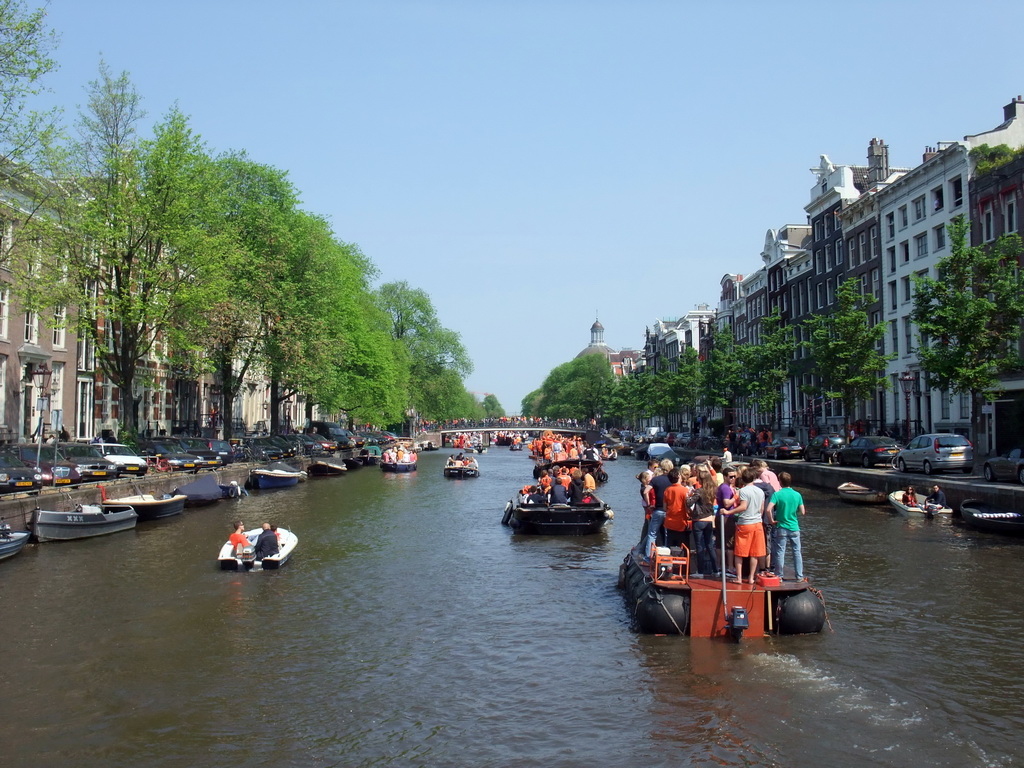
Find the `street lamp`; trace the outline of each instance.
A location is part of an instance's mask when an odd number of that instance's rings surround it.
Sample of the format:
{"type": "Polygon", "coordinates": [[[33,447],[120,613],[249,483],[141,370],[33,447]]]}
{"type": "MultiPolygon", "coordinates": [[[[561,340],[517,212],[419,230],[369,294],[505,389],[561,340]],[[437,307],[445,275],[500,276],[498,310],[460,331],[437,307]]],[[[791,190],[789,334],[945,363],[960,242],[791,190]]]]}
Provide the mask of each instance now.
{"type": "Polygon", "coordinates": [[[36,471],[40,471],[41,459],[41,451],[43,440],[44,412],[49,409],[49,387],[53,372],[44,363],[34,367],[31,373],[37,394],[36,408],[39,413],[37,449],[36,471]]]}
{"type": "Polygon", "coordinates": [[[910,400],[917,378],[915,374],[909,370],[905,370],[898,378],[903,392],[905,396],[905,431],[907,443],[910,439],[909,417],[910,415],[910,400]]]}

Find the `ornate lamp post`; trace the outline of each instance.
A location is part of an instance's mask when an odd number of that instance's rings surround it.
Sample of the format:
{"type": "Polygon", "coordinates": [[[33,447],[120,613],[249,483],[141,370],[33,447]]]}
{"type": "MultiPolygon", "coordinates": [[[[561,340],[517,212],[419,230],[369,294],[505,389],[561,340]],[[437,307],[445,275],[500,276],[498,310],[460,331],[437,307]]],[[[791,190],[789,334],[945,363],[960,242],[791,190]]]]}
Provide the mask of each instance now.
{"type": "Polygon", "coordinates": [[[905,397],[905,431],[907,442],[910,440],[910,401],[911,395],[914,390],[917,378],[913,372],[906,370],[899,377],[900,385],[905,397]]]}
{"type": "Polygon", "coordinates": [[[37,452],[36,471],[40,471],[41,457],[41,451],[43,440],[44,413],[49,409],[49,389],[52,375],[52,371],[44,363],[34,367],[31,373],[37,393],[36,409],[39,413],[37,445],[37,452]]]}

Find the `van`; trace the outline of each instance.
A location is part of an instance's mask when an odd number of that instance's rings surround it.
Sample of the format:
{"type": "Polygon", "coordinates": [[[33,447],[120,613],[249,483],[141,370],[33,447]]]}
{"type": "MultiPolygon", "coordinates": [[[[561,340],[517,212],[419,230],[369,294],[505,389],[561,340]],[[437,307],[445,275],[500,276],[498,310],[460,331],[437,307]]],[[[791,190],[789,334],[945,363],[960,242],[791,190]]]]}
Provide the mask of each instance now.
{"type": "Polygon", "coordinates": [[[354,447],[354,438],[351,432],[342,428],[337,422],[317,421],[311,421],[310,427],[315,433],[327,438],[336,442],[339,450],[350,449],[354,447]]]}

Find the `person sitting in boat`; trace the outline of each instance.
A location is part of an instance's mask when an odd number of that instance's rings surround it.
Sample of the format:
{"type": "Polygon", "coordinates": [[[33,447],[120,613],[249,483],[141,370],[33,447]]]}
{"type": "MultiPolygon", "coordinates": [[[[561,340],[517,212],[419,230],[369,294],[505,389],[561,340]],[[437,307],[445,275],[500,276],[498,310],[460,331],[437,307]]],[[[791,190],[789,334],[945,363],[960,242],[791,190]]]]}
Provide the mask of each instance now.
{"type": "Polygon", "coordinates": [[[229,536],[229,541],[232,545],[232,551],[237,554],[243,549],[251,544],[250,543],[244,532],[244,524],[241,520],[234,523],[234,532],[229,536]]]}
{"type": "Polygon", "coordinates": [[[917,508],[919,505],[915,490],[912,486],[908,486],[905,490],[901,498],[901,503],[908,507],[917,508]]]}
{"type": "Polygon", "coordinates": [[[591,492],[596,490],[596,481],[592,472],[587,468],[583,473],[583,479],[585,491],[591,492]]]}
{"type": "Polygon", "coordinates": [[[548,497],[542,492],[538,486],[530,486],[530,491],[525,502],[530,505],[535,505],[548,506],[548,497]]]}
{"type": "Polygon", "coordinates": [[[538,479],[538,484],[544,491],[546,494],[548,487],[549,489],[553,481],[549,473],[546,469],[540,472],[538,479]]]}
{"type": "Polygon", "coordinates": [[[924,505],[925,512],[936,513],[947,506],[946,498],[944,493],[937,484],[933,486],[932,491],[925,500],[924,505]]]}
{"type": "Polygon", "coordinates": [[[254,559],[259,560],[272,555],[278,554],[280,550],[277,535],[275,531],[271,529],[271,524],[265,522],[262,527],[263,529],[257,538],[254,550],[254,559]]]}
{"type": "Polygon", "coordinates": [[[571,474],[569,488],[568,486],[569,503],[574,506],[584,503],[584,498],[586,494],[586,490],[583,481],[581,469],[574,469],[571,474]]]}
{"type": "Polygon", "coordinates": [[[553,483],[549,491],[548,500],[549,504],[569,504],[569,495],[565,486],[561,483],[553,483]]]}

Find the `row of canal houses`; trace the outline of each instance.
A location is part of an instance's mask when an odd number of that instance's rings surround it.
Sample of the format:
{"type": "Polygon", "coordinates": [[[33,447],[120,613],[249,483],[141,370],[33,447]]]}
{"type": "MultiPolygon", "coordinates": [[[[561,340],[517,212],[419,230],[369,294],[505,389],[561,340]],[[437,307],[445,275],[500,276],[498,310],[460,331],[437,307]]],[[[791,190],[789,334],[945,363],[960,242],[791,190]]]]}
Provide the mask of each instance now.
{"type": "MultiPolygon", "coordinates": [[[[20,308],[12,293],[11,248],[19,223],[29,213],[14,183],[0,184],[0,419],[0,444],[34,441],[42,415],[45,437],[65,433],[73,440],[115,439],[123,422],[119,415],[120,392],[101,374],[91,340],[76,336],[72,319],[61,309],[48,316],[20,308]],[[45,379],[32,374],[42,367],[50,371],[46,392],[38,390],[45,379]]],[[[167,363],[155,357],[144,361],[133,396],[140,404],[139,428],[142,435],[155,437],[166,434],[218,436],[223,433],[221,389],[212,378],[195,379],[176,374],[167,363]]],[[[245,383],[235,401],[234,435],[265,431],[271,422],[269,381],[252,375],[245,383]]],[[[278,405],[281,428],[303,425],[305,401],[294,397],[278,405]]]]}
{"type": "MultiPolygon", "coordinates": [[[[1003,122],[991,130],[926,148],[920,164],[912,168],[890,167],[888,145],[876,137],[869,141],[866,165],[840,165],[822,155],[816,168],[803,223],[768,229],[760,255],[761,265],[750,274],[725,274],[716,310],[702,304],[680,320],[659,321],[647,331],[641,366],[653,369],[670,366],[682,343],[701,349],[713,324],[732,327],[737,343],[757,343],[758,320],[778,308],[786,325],[793,326],[797,341],[804,340],[802,321],[835,305],[837,287],[850,276],[860,278],[864,295],[873,299],[867,308],[871,322],[887,326],[883,352],[896,354],[885,371],[891,387],[879,389],[871,400],[859,404],[853,420],[862,432],[886,428],[893,435],[939,431],[970,433],[971,399],[930,387],[916,357],[917,334],[911,319],[914,274],[937,277],[936,262],[950,253],[946,225],[962,214],[972,222],[972,244],[989,243],[1005,233],[1020,232],[1020,211],[1024,198],[1024,157],[979,176],[969,155],[973,147],[1005,145],[1015,149],[1024,146],[1024,102],[1019,95],[1004,107],[1003,122]]],[[[787,385],[781,414],[760,414],[740,401],[733,413],[717,414],[731,424],[771,425],[806,439],[811,430],[843,431],[849,426],[839,403],[808,395],[816,381],[815,367],[806,349],[798,346],[793,375],[787,385]]],[[[999,397],[986,407],[982,452],[1000,451],[1018,439],[1024,425],[1024,374],[1005,377],[999,397]]]]}

